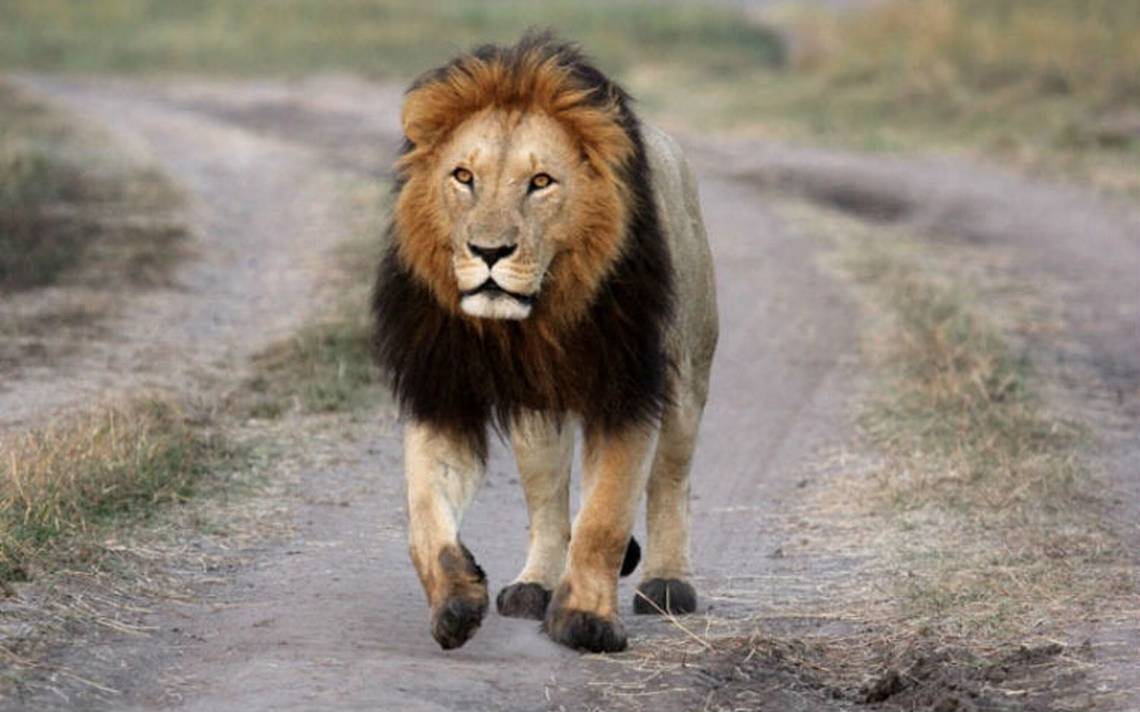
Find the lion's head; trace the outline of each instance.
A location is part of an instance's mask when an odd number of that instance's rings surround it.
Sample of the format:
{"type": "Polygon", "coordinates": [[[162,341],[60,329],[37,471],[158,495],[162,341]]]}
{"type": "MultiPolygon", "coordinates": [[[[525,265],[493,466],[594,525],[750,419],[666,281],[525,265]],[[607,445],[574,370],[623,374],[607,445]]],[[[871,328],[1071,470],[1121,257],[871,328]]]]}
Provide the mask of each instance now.
{"type": "Polygon", "coordinates": [[[397,196],[389,231],[391,241],[379,267],[373,299],[375,353],[405,414],[467,439],[474,451],[485,455],[488,422],[505,425],[520,412],[577,413],[590,427],[613,431],[657,418],[669,396],[664,337],[674,304],[674,283],[667,242],[657,213],[654,186],[640,124],[624,91],[596,68],[574,47],[544,35],[529,35],[513,47],[486,46],[458,58],[417,80],[408,92],[402,117],[407,142],[397,165],[397,196]]]}
{"type": "Polygon", "coordinates": [[[604,93],[579,74],[568,47],[551,44],[547,38],[532,37],[511,48],[487,47],[460,58],[417,82],[406,96],[402,124],[409,144],[397,167],[402,181],[394,213],[395,235],[400,258],[446,310],[482,319],[526,319],[534,313],[565,323],[581,316],[622,252],[630,195],[622,169],[634,150],[617,95],[604,93]]]}

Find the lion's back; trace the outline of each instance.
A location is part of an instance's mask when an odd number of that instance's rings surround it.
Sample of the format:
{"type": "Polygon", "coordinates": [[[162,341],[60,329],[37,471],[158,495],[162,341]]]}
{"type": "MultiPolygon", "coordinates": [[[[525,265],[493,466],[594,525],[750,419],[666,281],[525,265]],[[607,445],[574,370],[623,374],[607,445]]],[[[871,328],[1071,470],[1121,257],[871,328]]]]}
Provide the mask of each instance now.
{"type": "Polygon", "coordinates": [[[642,136],[652,177],[654,196],[667,239],[676,282],[676,314],[668,338],[670,354],[675,363],[691,366],[695,377],[706,380],[718,336],[718,323],[713,262],[701,211],[696,180],[678,144],[665,132],[648,124],[642,124],[642,136]]]}

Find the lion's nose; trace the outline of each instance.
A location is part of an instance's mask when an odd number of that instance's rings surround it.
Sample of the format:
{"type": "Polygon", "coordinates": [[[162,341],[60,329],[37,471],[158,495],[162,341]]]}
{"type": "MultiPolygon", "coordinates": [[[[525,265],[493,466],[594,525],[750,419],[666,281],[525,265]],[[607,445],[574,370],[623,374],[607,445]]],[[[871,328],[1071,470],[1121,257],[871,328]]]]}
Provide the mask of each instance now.
{"type": "Polygon", "coordinates": [[[517,249],[517,245],[510,245],[490,247],[482,247],[469,242],[467,246],[470,252],[474,255],[482,259],[489,267],[493,267],[496,262],[512,254],[517,249]]]}

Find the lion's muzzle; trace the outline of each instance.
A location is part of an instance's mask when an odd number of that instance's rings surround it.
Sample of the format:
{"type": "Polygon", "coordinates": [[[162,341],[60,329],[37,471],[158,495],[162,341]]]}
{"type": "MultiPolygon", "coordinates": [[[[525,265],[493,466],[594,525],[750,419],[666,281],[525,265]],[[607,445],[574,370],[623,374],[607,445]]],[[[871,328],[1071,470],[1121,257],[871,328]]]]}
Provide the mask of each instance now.
{"type": "Polygon", "coordinates": [[[461,292],[460,308],[468,315],[483,318],[522,320],[530,316],[537,294],[537,285],[533,275],[534,271],[520,255],[518,242],[509,242],[490,245],[469,241],[466,245],[467,256],[456,263],[456,272],[461,292]]]}
{"type": "Polygon", "coordinates": [[[498,284],[491,276],[478,287],[462,293],[460,305],[464,312],[475,317],[522,320],[529,317],[536,296],[508,291],[498,284]]]}

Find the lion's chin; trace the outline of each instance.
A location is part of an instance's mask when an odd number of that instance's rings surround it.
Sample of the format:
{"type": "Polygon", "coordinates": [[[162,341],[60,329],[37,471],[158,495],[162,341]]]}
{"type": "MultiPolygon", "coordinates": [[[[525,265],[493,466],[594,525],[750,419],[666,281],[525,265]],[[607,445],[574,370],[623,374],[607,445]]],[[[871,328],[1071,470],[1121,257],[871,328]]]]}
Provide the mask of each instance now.
{"type": "Polygon", "coordinates": [[[525,319],[530,315],[532,306],[508,295],[481,292],[461,297],[460,306],[464,313],[474,317],[492,319],[504,319],[521,320],[525,319]]]}

